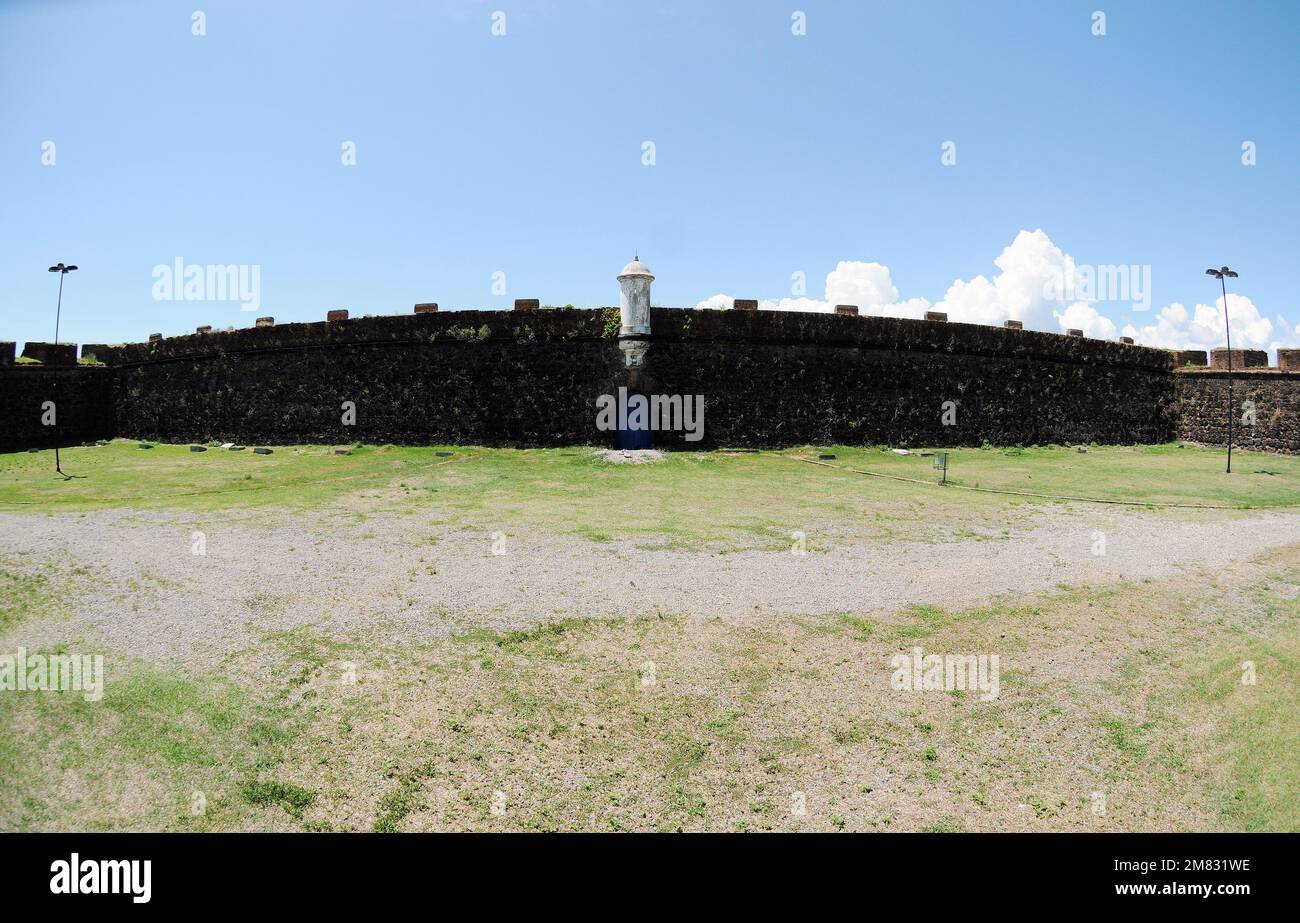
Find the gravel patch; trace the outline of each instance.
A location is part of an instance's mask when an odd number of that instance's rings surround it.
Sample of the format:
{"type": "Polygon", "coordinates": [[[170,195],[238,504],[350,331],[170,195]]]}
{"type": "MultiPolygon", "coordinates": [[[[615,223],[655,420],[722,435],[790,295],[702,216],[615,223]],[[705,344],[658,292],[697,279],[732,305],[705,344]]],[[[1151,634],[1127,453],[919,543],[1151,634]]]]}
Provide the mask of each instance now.
{"type": "Polygon", "coordinates": [[[1004,539],[957,537],[941,542],[856,540],[842,523],[807,530],[807,554],[761,550],[720,553],[646,549],[644,539],[600,543],[574,537],[508,532],[503,546],[491,533],[431,526],[416,517],[373,514],[360,522],[331,513],[204,513],[114,511],[48,515],[0,513],[0,558],[17,570],[65,573],[80,567],[71,615],[52,621],[32,612],[6,642],[34,645],[81,637],[145,659],[207,667],[256,644],[263,635],[310,625],[342,636],[368,636],[377,630],[390,643],[429,641],[471,627],[510,629],[570,617],[623,617],[662,613],[741,622],[758,616],[888,612],[914,602],[957,608],[978,605],[1000,594],[1038,594],[1059,586],[1163,579],[1202,568],[1249,560],[1271,549],[1300,542],[1300,513],[1167,515],[1070,505],[1039,508],[1004,539]],[[201,531],[205,554],[193,553],[201,531]],[[1104,533],[1105,554],[1093,553],[1104,533]]]}
{"type": "Polygon", "coordinates": [[[613,464],[641,464],[659,462],[663,461],[664,457],[662,451],[649,449],[641,450],[604,450],[596,454],[604,461],[613,464]]]}

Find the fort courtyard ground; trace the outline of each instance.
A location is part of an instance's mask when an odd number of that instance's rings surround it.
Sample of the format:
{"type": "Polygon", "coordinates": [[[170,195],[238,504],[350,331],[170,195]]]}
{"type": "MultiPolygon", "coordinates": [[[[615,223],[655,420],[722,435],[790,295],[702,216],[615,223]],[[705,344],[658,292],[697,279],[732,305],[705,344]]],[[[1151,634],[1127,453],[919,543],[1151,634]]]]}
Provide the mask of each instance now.
{"type": "Polygon", "coordinates": [[[827,446],[768,451],[667,452],[647,464],[621,464],[593,447],[517,450],[467,447],[274,447],[271,454],[118,441],[61,452],[70,481],[53,476],[51,452],[0,455],[0,653],[103,655],[102,699],[75,692],[0,694],[0,830],[1294,830],[1300,827],[1300,603],[1300,458],[1239,451],[1227,477],[1221,451],[1186,445],[953,450],[945,488],[927,452],[827,446]],[[932,655],[997,656],[996,687],[912,688],[906,662],[932,655]]]}

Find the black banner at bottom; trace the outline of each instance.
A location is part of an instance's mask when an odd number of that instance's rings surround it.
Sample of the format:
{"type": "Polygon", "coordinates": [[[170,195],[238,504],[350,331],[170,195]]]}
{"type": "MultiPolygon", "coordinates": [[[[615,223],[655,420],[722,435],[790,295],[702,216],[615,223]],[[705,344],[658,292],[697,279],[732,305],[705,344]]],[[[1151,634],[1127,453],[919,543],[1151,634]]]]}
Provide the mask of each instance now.
{"type": "Polygon", "coordinates": [[[12,834],[0,836],[0,888],[7,911],[35,904],[117,907],[125,910],[242,907],[340,910],[359,905],[374,911],[377,901],[461,898],[500,906],[625,908],[627,900],[681,902],[689,889],[694,908],[711,902],[734,908],[788,889],[806,899],[850,899],[871,907],[950,901],[1052,898],[1069,908],[1099,904],[1187,908],[1194,903],[1228,913],[1248,900],[1285,898],[1295,893],[1294,876],[1287,875],[1296,843],[1293,835],[1179,834],[741,835],[544,835],[76,834],[12,834]]]}

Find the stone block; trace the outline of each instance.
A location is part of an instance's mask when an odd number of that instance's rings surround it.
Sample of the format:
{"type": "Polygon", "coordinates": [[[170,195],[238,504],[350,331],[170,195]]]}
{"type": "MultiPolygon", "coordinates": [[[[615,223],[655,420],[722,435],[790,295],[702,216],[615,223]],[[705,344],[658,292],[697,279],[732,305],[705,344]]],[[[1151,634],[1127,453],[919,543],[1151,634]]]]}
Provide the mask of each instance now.
{"type": "Polygon", "coordinates": [[[25,342],[22,357],[35,360],[49,366],[67,366],[76,364],[77,344],[29,342],[25,342]]]}
{"type": "MultiPolygon", "coordinates": [[[[1233,369],[1252,368],[1268,367],[1268,353],[1263,350],[1232,348],[1231,353],[1233,369]]],[[[1228,368],[1228,348],[1216,348],[1211,351],[1211,366],[1215,368],[1228,368]]]]}
{"type": "Polygon", "coordinates": [[[1174,350],[1175,362],[1175,367],[1181,368],[1189,366],[1198,367],[1204,367],[1208,365],[1207,354],[1204,350],[1174,350]]]}

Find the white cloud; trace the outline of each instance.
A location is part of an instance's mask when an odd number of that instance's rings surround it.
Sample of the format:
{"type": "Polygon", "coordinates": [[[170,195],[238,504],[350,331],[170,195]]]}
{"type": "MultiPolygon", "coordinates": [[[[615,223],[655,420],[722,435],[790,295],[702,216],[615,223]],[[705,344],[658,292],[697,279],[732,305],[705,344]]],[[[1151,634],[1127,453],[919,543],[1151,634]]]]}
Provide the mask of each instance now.
{"type": "MultiPolygon", "coordinates": [[[[890,270],[881,264],[856,261],[841,261],[826,278],[825,300],[807,297],[760,300],[758,306],[760,310],[776,310],[793,312],[826,313],[832,312],[836,304],[856,304],[864,314],[920,318],[930,305],[927,299],[912,299],[902,302],[897,301],[899,292],[892,281],[890,270]]],[[[697,308],[731,308],[734,296],[717,294],[698,302],[697,308]]]]}
{"type": "Polygon", "coordinates": [[[898,300],[899,292],[893,284],[889,268],[877,262],[840,261],[826,279],[826,300],[833,304],[850,304],[862,306],[876,306],[890,304],[898,300]]]}
{"type": "Polygon", "coordinates": [[[1021,320],[1030,329],[1053,329],[1053,311],[1061,302],[1048,296],[1050,290],[1068,291],[1073,288],[1075,265],[1073,258],[1061,251],[1042,229],[1032,231],[1021,230],[993,263],[1000,271],[991,281],[981,274],[968,282],[959,279],[952,284],[935,310],[946,311],[951,321],[987,324],[998,324],[1007,319],[1021,320]]]}
{"type": "MultiPolygon", "coordinates": [[[[1077,327],[1093,338],[1115,339],[1119,332],[1115,321],[1098,310],[1096,298],[1098,267],[1081,265],[1055,245],[1043,230],[1021,230],[994,261],[996,275],[954,280],[938,303],[921,297],[902,299],[888,267],[877,262],[842,261],[826,276],[824,298],[806,297],[759,301],[759,309],[830,313],[836,304],[856,304],[864,315],[919,318],[929,309],[946,312],[950,321],[995,325],[1009,319],[1021,320],[1026,328],[1058,332],[1077,327]]],[[[1153,322],[1139,327],[1127,324],[1122,332],[1142,345],[1176,348],[1212,348],[1223,343],[1222,298],[1213,306],[1198,303],[1190,310],[1176,302],[1159,309],[1153,322]]],[[[1234,346],[1270,348],[1276,326],[1246,296],[1228,295],[1234,346]]],[[[696,304],[700,308],[730,308],[732,296],[717,294],[696,304]]],[[[1142,292],[1149,297],[1149,265],[1131,269],[1144,271],[1142,292]]],[[[1290,326],[1278,315],[1276,329],[1283,332],[1290,326]]],[[[1134,301],[1138,302],[1137,277],[1132,277],[1134,301]]]]}
{"type": "MultiPolygon", "coordinates": [[[[1137,327],[1130,324],[1124,328],[1124,333],[1142,344],[1177,349],[1210,349],[1224,345],[1225,339],[1222,296],[1212,305],[1198,304],[1190,311],[1180,303],[1169,304],[1159,311],[1154,324],[1137,327]]],[[[1228,315],[1230,320],[1234,347],[1264,349],[1270,349],[1274,327],[1273,322],[1263,315],[1248,297],[1230,294],[1228,298],[1228,315]]]]}
{"type": "Polygon", "coordinates": [[[1076,302],[1063,311],[1056,314],[1062,330],[1081,329],[1086,337],[1105,339],[1115,339],[1117,335],[1117,328],[1114,322],[1100,313],[1088,302],[1076,302]]]}
{"type": "Polygon", "coordinates": [[[907,300],[879,306],[879,309],[867,313],[877,313],[882,316],[918,319],[922,318],[925,312],[932,309],[932,304],[926,298],[913,298],[907,300]]]}
{"type": "MultiPolygon", "coordinates": [[[[1055,246],[1042,229],[1031,231],[1022,230],[993,263],[1001,271],[991,280],[982,274],[969,281],[956,279],[938,304],[920,296],[902,300],[888,267],[876,262],[840,261],[825,279],[824,298],[789,298],[759,301],[759,309],[831,313],[836,304],[856,304],[862,313],[883,316],[918,318],[931,309],[947,312],[951,321],[999,325],[1005,319],[1020,319],[1030,328],[1055,329],[1053,310],[1062,303],[1047,296],[1052,284],[1074,279],[1074,260],[1055,246]]],[[[719,294],[698,302],[697,308],[731,307],[732,296],[719,294]]]]}
{"type": "Polygon", "coordinates": [[[732,296],[718,294],[699,302],[695,307],[698,309],[730,309],[733,305],[733,300],[732,296]]]}

